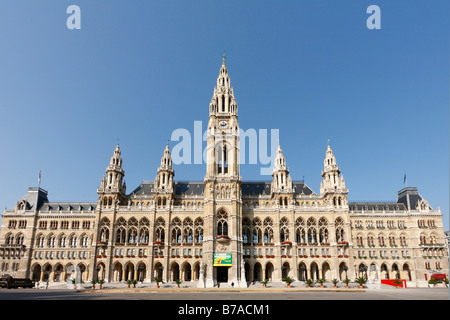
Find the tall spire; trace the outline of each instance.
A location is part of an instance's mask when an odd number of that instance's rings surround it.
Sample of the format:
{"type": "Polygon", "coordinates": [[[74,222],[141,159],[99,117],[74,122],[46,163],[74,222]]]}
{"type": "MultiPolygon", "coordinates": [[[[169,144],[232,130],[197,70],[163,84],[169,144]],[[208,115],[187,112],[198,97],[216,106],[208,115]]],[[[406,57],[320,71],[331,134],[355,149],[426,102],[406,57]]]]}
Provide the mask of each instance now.
{"type": "Polygon", "coordinates": [[[110,162],[106,169],[106,175],[102,176],[101,185],[97,190],[98,195],[99,193],[99,201],[105,205],[111,207],[114,199],[116,201],[123,202],[126,190],[126,185],[123,179],[125,174],[124,170],[122,168],[122,161],[120,148],[118,143],[110,159],[110,162]]]}
{"type": "Polygon", "coordinates": [[[169,145],[167,144],[164,151],[163,155],[161,159],[161,164],[157,171],[157,175],[155,181],[154,188],[159,189],[172,190],[173,186],[174,171],[172,167],[172,162],[169,145]]]}
{"type": "Polygon", "coordinates": [[[222,57],[222,63],[217,80],[217,84],[214,88],[213,96],[209,105],[209,109],[208,134],[207,139],[208,143],[207,172],[207,177],[211,178],[219,176],[222,178],[239,177],[239,129],[237,113],[237,103],[230,83],[230,79],[225,61],[225,53],[222,57]]]}
{"type": "Polygon", "coordinates": [[[286,161],[282,150],[280,144],[277,150],[277,154],[274,162],[274,166],[272,176],[273,176],[272,187],[272,191],[283,190],[291,190],[293,186],[292,185],[292,181],[289,172],[289,170],[286,166],[286,161]]]}
{"type": "Polygon", "coordinates": [[[320,192],[322,196],[331,195],[333,196],[329,199],[338,205],[344,204],[344,200],[346,203],[346,194],[348,193],[348,189],[345,186],[345,182],[344,178],[336,161],[335,157],[328,141],[324,162],[324,169],[321,174],[323,179],[320,185],[320,192]],[[337,198],[333,197],[337,195],[337,198]]]}
{"type": "Polygon", "coordinates": [[[111,156],[109,165],[106,169],[106,181],[105,188],[112,190],[120,190],[122,187],[123,178],[125,174],[122,168],[122,164],[121,153],[120,149],[119,144],[117,144],[112,156],[111,156]]]}
{"type": "Polygon", "coordinates": [[[225,61],[226,59],[225,52],[222,57],[222,64],[220,68],[216,86],[214,89],[213,96],[210,103],[210,114],[218,115],[222,114],[237,114],[237,103],[235,99],[233,90],[225,61]]]}

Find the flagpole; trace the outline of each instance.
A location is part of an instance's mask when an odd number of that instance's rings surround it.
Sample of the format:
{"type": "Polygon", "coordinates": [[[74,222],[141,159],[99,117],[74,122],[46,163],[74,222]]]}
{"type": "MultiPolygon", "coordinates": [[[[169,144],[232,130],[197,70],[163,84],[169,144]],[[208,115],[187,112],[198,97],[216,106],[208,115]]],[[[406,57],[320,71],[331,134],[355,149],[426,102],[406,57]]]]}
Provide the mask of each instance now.
{"type": "MultiPolygon", "coordinates": [[[[408,190],[406,190],[407,203],[408,211],[410,211],[410,200],[408,190]]],[[[407,177],[406,172],[405,170],[404,177],[405,189],[407,189],[407,177]]]]}
{"type": "Polygon", "coordinates": [[[407,184],[407,179],[406,170],[405,173],[405,175],[404,176],[405,178],[404,179],[406,189],[408,185],[407,184]]]}

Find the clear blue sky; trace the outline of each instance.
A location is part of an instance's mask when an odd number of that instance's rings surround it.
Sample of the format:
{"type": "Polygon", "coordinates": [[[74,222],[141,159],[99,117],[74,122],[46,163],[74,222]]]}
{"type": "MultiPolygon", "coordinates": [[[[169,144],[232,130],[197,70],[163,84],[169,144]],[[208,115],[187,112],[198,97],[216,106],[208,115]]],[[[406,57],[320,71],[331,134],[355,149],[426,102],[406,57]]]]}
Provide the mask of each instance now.
{"type": "MultiPolygon", "coordinates": [[[[154,180],[166,142],[176,128],[184,128],[193,132],[194,121],[203,121],[205,128],[208,118],[208,108],[225,49],[229,72],[239,108],[239,121],[242,129],[279,129],[281,143],[293,180],[301,180],[304,176],[307,184],[318,194],[326,146],[328,138],[350,191],[349,200],[396,201],[398,191],[404,187],[403,176],[407,171],[408,186],[416,186],[434,209],[440,205],[448,231],[449,187],[449,77],[450,1],[386,1],[382,0],[322,1],[210,1],[91,1],[73,0],[35,1],[3,0],[0,4],[0,109],[1,113],[0,138],[0,208],[12,208],[30,186],[37,186],[38,174],[42,169],[42,188],[48,190],[50,201],[97,201],[96,192],[118,139],[121,146],[127,191],[131,193],[143,180],[154,180]],[[369,30],[366,26],[367,6],[377,4],[381,10],[381,30],[369,30]],[[67,6],[75,4],[81,8],[81,30],[67,30],[67,6]]],[[[205,164],[175,166],[176,180],[204,180],[205,164]]],[[[242,180],[266,180],[271,177],[259,176],[259,165],[246,165],[241,168],[242,180]]]]}

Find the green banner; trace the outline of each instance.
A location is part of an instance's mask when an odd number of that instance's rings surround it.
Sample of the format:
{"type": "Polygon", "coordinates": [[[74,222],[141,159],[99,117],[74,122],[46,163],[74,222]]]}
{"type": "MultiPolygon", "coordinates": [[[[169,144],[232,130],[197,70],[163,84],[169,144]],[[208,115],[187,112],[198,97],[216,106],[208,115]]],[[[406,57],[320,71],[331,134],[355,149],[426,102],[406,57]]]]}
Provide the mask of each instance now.
{"type": "Polygon", "coordinates": [[[213,266],[232,266],[232,254],[230,253],[215,253],[213,256],[213,266]]]}

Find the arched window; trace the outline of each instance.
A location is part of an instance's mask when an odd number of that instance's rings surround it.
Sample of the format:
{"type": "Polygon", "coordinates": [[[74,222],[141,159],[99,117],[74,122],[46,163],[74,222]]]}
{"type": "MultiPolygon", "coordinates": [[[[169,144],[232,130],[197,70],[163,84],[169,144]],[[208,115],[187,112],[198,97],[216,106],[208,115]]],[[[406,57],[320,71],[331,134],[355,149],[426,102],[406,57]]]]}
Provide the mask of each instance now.
{"type": "Polygon", "coordinates": [[[174,218],[172,221],[172,233],[171,235],[172,243],[181,243],[181,238],[182,240],[181,233],[181,226],[182,224],[179,218],[174,218]]]}
{"type": "Polygon", "coordinates": [[[47,245],[49,247],[54,247],[55,245],[55,237],[54,235],[50,235],[48,238],[47,245]]]}
{"type": "Polygon", "coordinates": [[[280,221],[280,242],[290,241],[289,240],[289,229],[288,227],[289,223],[287,219],[283,217],[280,221]]]}
{"type": "Polygon", "coordinates": [[[160,218],[158,218],[155,223],[155,237],[154,241],[163,242],[165,241],[165,233],[164,229],[165,227],[165,223],[164,219],[160,218]]]}
{"type": "Polygon", "coordinates": [[[260,219],[259,218],[255,218],[253,221],[252,225],[253,227],[253,243],[261,243],[262,241],[262,230],[261,232],[262,227],[262,223],[260,219]]]}
{"type": "Polygon", "coordinates": [[[251,234],[250,230],[251,230],[250,226],[251,224],[249,219],[244,217],[242,225],[243,233],[243,242],[244,244],[248,244],[250,239],[251,239],[251,234]]]}
{"type": "Polygon", "coordinates": [[[195,239],[196,243],[200,243],[199,244],[203,242],[203,221],[201,218],[197,218],[194,223],[195,233],[195,239]]]}
{"type": "Polygon", "coordinates": [[[317,243],[317,225],[316,220],[312,217],[307,220],[307,231],[308,243],[311,244],[317,243]]]}
{"type": "Polygon", "coordinates": [[[227,221],[228,217],[226,212],[224,210],[220,210],[217,214],[217,235],[228,235],[228,226],[227,221]]]}
{"type": "Polygon", "coordinates": [[[318,227],[319,225],[319,242],[322,243],[328,243],[328,221],[323,217],[319,219],[318,227]]]}
{"type": "Polygon", "coordinates": [[[264,230],[264,243],[272,243],[273,241],[273,221],[268,216],[265,220],[264,218],[263,226],[264,230]]]}
{"type": "Polygon", "coordinates": [[[340,217],[335,220],[336,236],[336,241],[338,242],[340,242],[344,241],[344,222],[340,217]]]}
{"type": "Polygon", "coordinates": [[[299,243],[306,243],[305,223],[304,219],[300,217],[296,220],[295,224],[296,232],[296,242],[299,243]]]}
{"type": "Polygon", "coordinates": [[[183,243],[192,243],[193,241],[193,222],[189,217],[183,220],[183,243]]]}

